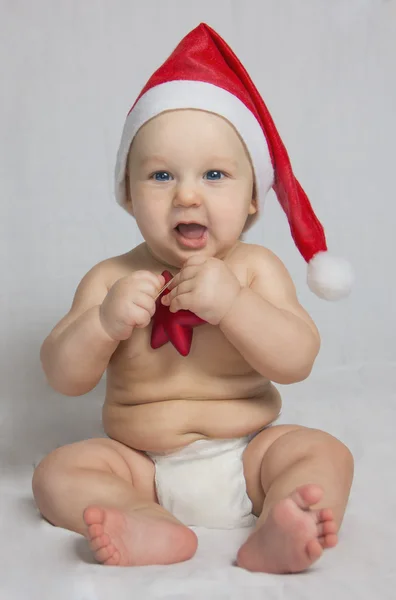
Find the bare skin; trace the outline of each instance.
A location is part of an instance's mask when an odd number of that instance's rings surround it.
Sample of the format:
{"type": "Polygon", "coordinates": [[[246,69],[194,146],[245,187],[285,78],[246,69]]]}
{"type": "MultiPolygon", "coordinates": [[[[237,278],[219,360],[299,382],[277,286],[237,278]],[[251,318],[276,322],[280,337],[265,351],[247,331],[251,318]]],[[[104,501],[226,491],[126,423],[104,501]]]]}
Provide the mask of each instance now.
{"type": "MultiPolygon", "coordinates": [[[[282,401],[272,382],[289,383],[307,378],[320,346],[316,327],[298,302],[292,282],[281,262],[270,252],[261,247],[242,243],[237,239],[248,216],[256,211],[251,170],[243,145],[227,122],[201,111],[175,111],[142,128],[131,151],[130,181],[131,211],[148,240],[130,252],[100,263],[85,276],[78,288],[70,311],[57,325],[42,345],[41,359],[49,382],[59,393],[79,396],[94,388],[107,369],[107,389],[102,419],[108,439],[89,440],[54,450],[38,465],[33,477],[33,495],[42,514],[51,523],[85,535],[98,562],[108,565],[168,564],[191,559],[197,548],[196,534],[158,504],[154,481],[154,465],[145,452],[169,452],[200,439],[243,437],[257,431],[277,419],[282,401]],[[170,311],[187,308],[208,322],[194,330],[193,345],[188,357],[181,357],[169,343],[154,351],[150,346],[151,322],[164,268],[177,275],[169,296],[170,311]],[[188,221],[205,222],[208,230],[207,244],[197,252],[178,242],[170,232],[180,215],[188,221]],[[204,161],[209,146],[217,156],[232,151],[236,166],[225,183],[218,187],[197,176],[203,169],[220,168],[204,161]],[[173,157],[174,164],[149,164],[150,171],[174,171],[166,185],[154,185],[137,159],[150,151],[173,157]],[[187,146],[179,153],[179,146],[193,135],[198,140],[191,157],[187,146]],[[231,197],[232,209],[223,227],[224,215],[231,197]],[[191,128],[190,136],[174,134],[191,128]]],[[[278,573],[305,570],[327,549],[334,546],[347,502],[353,474],[353,462],[347,447],[330,435],[313,429],[282,425],[263,430],[247,446],[243,459],[247,491],[258,519],[256,527],[238,552],[237,565],[250,570],[278,573]]]]}

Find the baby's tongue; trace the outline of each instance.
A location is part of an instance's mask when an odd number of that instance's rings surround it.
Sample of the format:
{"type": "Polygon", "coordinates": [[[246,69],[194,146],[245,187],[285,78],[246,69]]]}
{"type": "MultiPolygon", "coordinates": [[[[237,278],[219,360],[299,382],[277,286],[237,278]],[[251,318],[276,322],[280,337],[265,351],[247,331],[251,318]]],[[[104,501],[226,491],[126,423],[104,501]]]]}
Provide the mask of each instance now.
{"type": "Polygon", "coordinates": [[[206,228],[204,226],[194,223],[189,224],[179,224],[178,227],[179,232],[185,237],[191,239],[196,239],[201,238],[206,228]]]}

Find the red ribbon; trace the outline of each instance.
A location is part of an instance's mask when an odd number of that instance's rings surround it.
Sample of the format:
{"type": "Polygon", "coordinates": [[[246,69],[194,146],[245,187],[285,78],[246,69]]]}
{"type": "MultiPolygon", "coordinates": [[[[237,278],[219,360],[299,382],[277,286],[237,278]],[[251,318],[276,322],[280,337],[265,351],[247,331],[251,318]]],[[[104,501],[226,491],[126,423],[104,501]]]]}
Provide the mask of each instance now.
{"type": "MultiPolygon", "coordinates": [[[[169,307],[165,306],[161,303],[161,298],[171,292],[166,288],[156,300],[156,311],[152,320],[151,347],[155,350],[170,341],[182,356],[187,356],[190,351],[193,334],[193,327],[207,323],[189,310],[180,310],[174,313],[170,312],[169,307]]],[[[172,274],[167,270],[162,273],[166,283],[172,279],[172,274]]]]}

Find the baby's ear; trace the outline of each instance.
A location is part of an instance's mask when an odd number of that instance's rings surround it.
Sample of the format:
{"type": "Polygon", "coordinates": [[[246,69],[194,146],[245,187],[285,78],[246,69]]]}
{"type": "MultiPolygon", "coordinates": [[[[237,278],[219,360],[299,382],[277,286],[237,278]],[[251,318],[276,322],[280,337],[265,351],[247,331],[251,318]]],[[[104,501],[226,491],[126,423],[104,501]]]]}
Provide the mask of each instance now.
{"type": "Polygon", "coordinates": [[[256,209],[258,208],[257,195],[257,188],[255,180],[253,183],[252,196],[252,201],[253,201],[256,208],[256,209]]]}
{"type": "Polygon", "coordinates": [[[130,189],[130,180],[128,172],[126,172],[125,175],[125,190],[126,200],[125,198],[126,206],[127,210],[133,215],[133,208],[130,189]]]}
{"type": "Polygon", "coordinates": [[[258,209],[257,190],[255,181],[253,184],[252,195],[251,203],[249,211],[249,215],[252,215],[256,213],[258,209]]]}

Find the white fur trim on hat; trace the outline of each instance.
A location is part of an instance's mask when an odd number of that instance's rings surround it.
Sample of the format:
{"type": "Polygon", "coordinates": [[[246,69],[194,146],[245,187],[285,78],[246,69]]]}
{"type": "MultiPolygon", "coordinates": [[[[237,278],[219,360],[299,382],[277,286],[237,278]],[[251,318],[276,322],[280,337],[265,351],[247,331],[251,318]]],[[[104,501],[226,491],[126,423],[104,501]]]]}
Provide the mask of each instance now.
{"type": "Polygon", "coordinates": [[[354,278],[353,272],[351,266],[345,259],[333,256],[326,252],[320,252],[311,259],[308,265],[307,283],[309,287],[319,298],[335,301],[347,296],[350,292],[353,284],[354,278]]]}
{"type": "Polygon", "coordinates": [[[119,204],[126,209],[125,169],[130,146],[139,129],[149,120],[165,111],[181,109],[197,109],[214,113],[228,120],[235,128],[243,140],[250,155],[255,174],[258,200],[262,203],[267,193],[273,184],[274,173],[267,142],[261,126],[251,111],[235,96],[222,88],[209,83],[197,81],[178,80],[164,83],[149,89],[138,101],[128,115],[125,123],[117,156],[115,172],[115,195],[119,204]]]}

